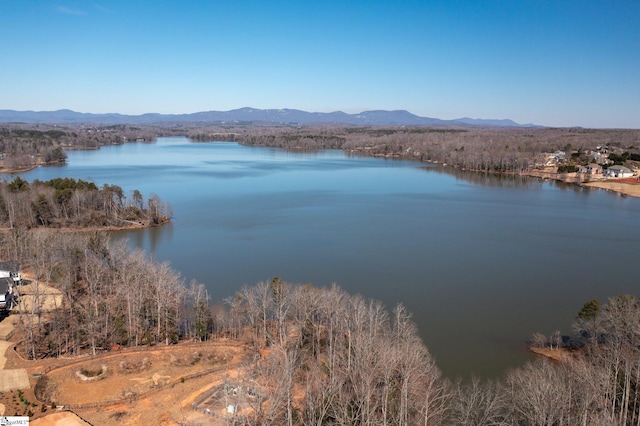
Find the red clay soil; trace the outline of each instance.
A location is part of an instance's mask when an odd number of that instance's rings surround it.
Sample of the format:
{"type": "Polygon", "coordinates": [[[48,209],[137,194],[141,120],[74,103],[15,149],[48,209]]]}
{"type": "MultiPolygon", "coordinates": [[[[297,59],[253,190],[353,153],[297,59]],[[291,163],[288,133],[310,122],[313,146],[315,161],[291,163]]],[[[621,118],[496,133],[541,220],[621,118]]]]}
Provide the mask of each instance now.
{"type": "Polygon", "coordinates": [[[630,177],[632,178],[613,179],[610,179],[609,181],[636,185],[640,185],[640,181],[639,179],[635,177],[630,177]]]}

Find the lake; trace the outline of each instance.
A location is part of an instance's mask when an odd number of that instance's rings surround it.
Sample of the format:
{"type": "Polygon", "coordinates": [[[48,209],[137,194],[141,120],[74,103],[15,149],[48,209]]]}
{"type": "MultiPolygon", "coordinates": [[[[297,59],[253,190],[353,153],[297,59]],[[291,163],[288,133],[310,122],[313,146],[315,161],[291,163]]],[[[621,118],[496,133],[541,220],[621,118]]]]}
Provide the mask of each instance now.
{"type": "Polygon", "coordinates": [[[640,238],[640,200],[601,191],[532,179],[467,173],[447,167],[407,161],[355,157],[336,150],[303,153],[218,142],[193,144],[184,138],[161,138],[155,143],[134,143],[104,147],[97,151],[70,151],[65,166],[42,167],[20,175],[27,180],[69,177],[120,185],[127,194],[138,188],[146,197],[154,193],[173,206],[174,222],[164,227],[115,234],[117,238],[127,237],[133,246],[144,248],[160,261],[168,260],[189,282],[192,278],[206,285],[215,301],[233,295],[242,285],[267,281],[276,275],[289,282],[329,286],[335,282],[347,291],[383,301],[390,309],[400,301],[411,311],[427,346],[445,375],[495,377],[531,358],[524,345],[534,331],[550,335],[557,329],[569,334],[574,316],[586,300],[638,293],[637,249],[640,238]]]}

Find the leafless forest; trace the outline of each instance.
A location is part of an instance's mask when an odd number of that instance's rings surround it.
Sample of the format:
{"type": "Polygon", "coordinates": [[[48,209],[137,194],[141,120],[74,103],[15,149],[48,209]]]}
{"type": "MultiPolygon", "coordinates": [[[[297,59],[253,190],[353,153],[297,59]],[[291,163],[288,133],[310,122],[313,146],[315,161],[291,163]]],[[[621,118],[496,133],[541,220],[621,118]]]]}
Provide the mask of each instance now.
{"type": "MultiPolygon", "coordinates": [[[[194,281],[187,285],[179,273],[122,243],[113,244],[104,233],[61,233],[45,229],[22,231],[17,229],[1,235],[0,246],[3,256],[19,259],[35,276],[35,301],[29,308],[20,307],[17,314],[24,341],[19,348],[28,358],[69,356],[107,351],[115,345],[126,346],[173,344],[181,340],[227,339],[244,342],[255,349],[255,356],[240,379],[254,394],[244,402],[253,409],[237,415],[239,424],[344,425],[348,424],[563,425],[639,424],[640,415],[640,303],[633,295],[614,298],[602,306],[596,301],[587,302],[577,317],[569,357],[561,363],[539,360],[507,373],[502,379],[494,381],[479,380],[455,381],[442,376],[404,306],[398,305],[390,312],[379,302],[348,294],[338,287],[318,288],[311,285],[295,285],[276,279],[244,287],[220,305],[212,307],[205,286],[194,281]],[[62,295],[52,312],[41,309],[48,283],[62,295]]],[[[559,332],[551,336],[533,335],[532,344],[559,350],[568,343],[559,332]]]]}

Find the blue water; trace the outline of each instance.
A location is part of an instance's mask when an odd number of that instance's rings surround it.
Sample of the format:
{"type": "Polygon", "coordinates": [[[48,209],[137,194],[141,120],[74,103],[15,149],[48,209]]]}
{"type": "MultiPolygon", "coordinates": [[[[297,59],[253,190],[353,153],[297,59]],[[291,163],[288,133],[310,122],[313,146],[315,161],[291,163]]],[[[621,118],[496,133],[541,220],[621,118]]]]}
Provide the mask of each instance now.
{"type": "Polygon", "coordinates": [[[351,157],[335,149],[303,154],[268,148],[245,147],[232,143],[191,143],[183,138],[164,138],[153,144],[137,143],[105,147],[97,151],[70,151],[66,166],[38,168],[21,176],[29,180],[71,177],[123,186],[126,194],[137,188],[147,197],[154,193],[173,206],[174,221],[161,228],[115,234],[152,253],[158,260],[168,260],[189,282],[192,278],[206,284],[216,301],[232,295],[239,287],[279,276],[286,281],[328,286],[335,282],[347,291],[382,300],[390,308],[400,301],[412,311],[424,339],[442,370],[449,376],[495,376],[530,359],[523,345],[534,331],[550,335],[557,329],[569,334],[571,322],[586,300],[638,292],[636,251],[640,240],[640,200],[600,191],[528,179],[464,173],[450,168],[406,161],[351,157]]]}

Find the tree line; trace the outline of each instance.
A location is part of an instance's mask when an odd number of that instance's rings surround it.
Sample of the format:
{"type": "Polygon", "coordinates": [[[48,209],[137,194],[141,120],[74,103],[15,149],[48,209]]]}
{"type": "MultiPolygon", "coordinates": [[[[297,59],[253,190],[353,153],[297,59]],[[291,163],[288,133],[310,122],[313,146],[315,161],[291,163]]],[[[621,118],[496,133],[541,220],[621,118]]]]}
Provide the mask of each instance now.
{"type": "Polygon", "coordinates": [[[345,127],[333,126],[296,128],[298,127],[267,127],[253,132],[238,133],[236,140],[241,144],[261,146],[273,146],[288,149],[309,149],[336,148],[362,155],[392,158],[400,158],[453,165],[462,169],[486,172],[525,173],[544,161],[544,154],[561,150],[582,152],[599,147],[608,147],[614,152],[639,152],[640,130],[602,130],[567,128],[438,128],[400,126],[396,127],[345,127]]]}
{"type": "Polygon", "coordinates": [[[138,190],[133,190],[129,198],[125,195],[124,190],[118,185],[105,184],[100,188],[92,182],[88,182],[71,178],[57,178],[46,181],[35,180],[31,183],[17,176],[10,182],[0,182],[0,227],[11,228],[35,228],[39,227],[60,228],[117,227],[129,227],[133,225],[155,225],[167,222],[171,216],[171,206],[153,193],[147,200],[138,190]]]}
{"type": "MultiPolygon", "coordinates": [[[[175,343],[181,338],[204,338],[211,330],[208,296],[203,285],[193,282],[187,287],[182,277],[165,262],[161,263],[147,257],[143,251],[130,249],[125,241],[113,244],[105,232],[62,233],[47,229],[26,231],[17,229],[0,234],[0,250],[4,257],[19,259],[22,269],[31,272],[29,298],[31,303],[20,303],[13,313],[17,312],[21,331],[24,337],[22,351],[24,356],[35,359],[103,352],[116,345],[127,347],[160,343],[168,344],[175,343]],[[59,297],[53,297],[50,288],[55,289],[59,297]],[[186,311],[185,305],[196,307],[186,311]],[[207,310],[202,309],[206,302],[207,310]]],[[[20,295],[22,286],[15,290],[20,295]]]]}

